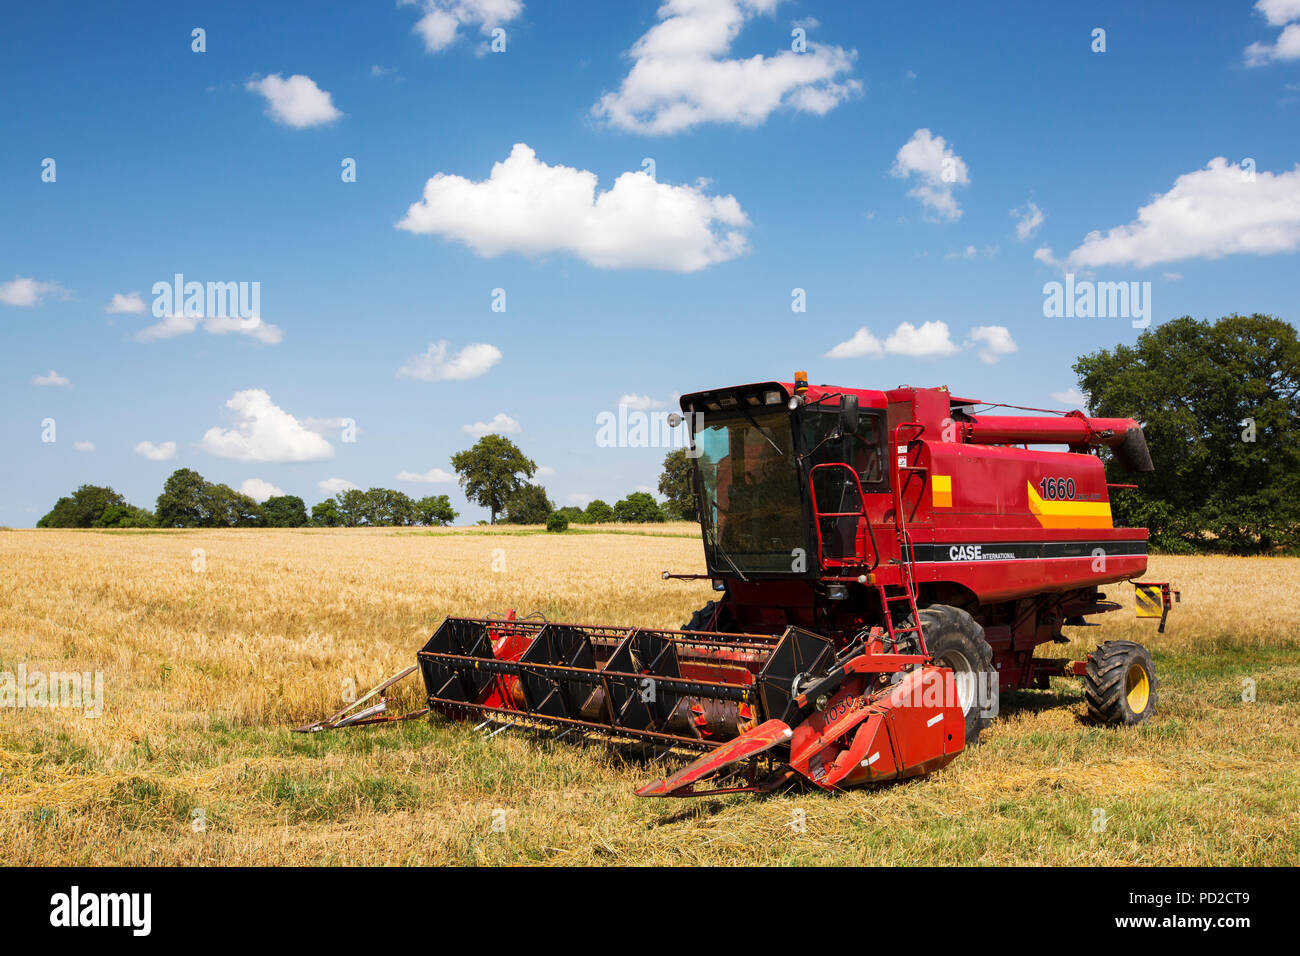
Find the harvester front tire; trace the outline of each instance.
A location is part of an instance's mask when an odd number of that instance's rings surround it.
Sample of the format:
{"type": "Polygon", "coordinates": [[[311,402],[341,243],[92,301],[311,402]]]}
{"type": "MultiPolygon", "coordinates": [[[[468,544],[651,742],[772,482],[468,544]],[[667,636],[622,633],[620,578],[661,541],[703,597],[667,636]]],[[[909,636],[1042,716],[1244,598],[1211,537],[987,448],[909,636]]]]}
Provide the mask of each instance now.
{"type": "Polygon", "coordinates": [[[992,650],[985,637],[983,629],[968,612],[955,607],[935,604],[920,610],[922,631],[927,651],[936,663],[949,667],[954,671],[962,701],[966,727],[965,742],[968,746],[978,743],[981,732],[992,720],[982,712],[988,710],[986,697],[998,694],[998,675],[992,664],[992,650]]]}
{"type": "Polygon", "coordinates": [[[1088,656],[1085,675],[1085,697],[1089,717],[1096,722],[1110,725],[1131,726],[1145,723],[1155,711],[1158,683],[1150,652],[1141,644],[1130,641],[1110,641],[1102,644],[1088,656]]]}

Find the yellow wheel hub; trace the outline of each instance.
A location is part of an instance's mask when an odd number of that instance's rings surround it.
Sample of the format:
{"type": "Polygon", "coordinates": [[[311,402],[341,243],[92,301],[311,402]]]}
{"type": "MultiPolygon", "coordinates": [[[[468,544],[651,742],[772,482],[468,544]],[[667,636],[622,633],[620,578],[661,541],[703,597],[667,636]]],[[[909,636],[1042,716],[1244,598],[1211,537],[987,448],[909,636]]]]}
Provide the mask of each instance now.
{"type": "Polygon", "coordinates": [[[1150,683],[1148,675],[1144,667],[1139,663],[1135,663],[1129,668],[1126,678],[1126,697],[1130,710],[1135,714],[1141,714],[1147,707],[1150,691],[1150,683]]]}

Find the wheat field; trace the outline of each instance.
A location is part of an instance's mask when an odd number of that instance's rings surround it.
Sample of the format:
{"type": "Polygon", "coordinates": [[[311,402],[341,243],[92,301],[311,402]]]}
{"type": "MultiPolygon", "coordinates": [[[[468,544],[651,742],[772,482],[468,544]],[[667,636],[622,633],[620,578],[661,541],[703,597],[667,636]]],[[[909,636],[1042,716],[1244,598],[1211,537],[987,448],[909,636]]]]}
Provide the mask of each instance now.
{"type": "MultiPolygon", "coordinates": [[[[661,581],[661,570],[702,571],[701,546],[694,525],[589,527],[558,536],[528,529],[225,530],[156,532],[0,531],[0,673],[102,673],[102,713],[67,707],[0,707],[0,864],[73,864],[954,864],[1298,864],[1300,849],[1300,560],[1153,556],[1148,579],[1173,581],[1183,592],[1165,635],[1126,612],[1102,616],[1100,628],[1066,630],[1075,643],[1047,653],[1080,656],[1102,639],[1129,638],[1152,647],[1160,680],[1159,714],[1147,727],[1117,730],[1087,725],[1077,681],[1057,680],[1050,691],[1003,696],[1003,712],[983,740],[940,773],[911,783],[834,795],[801,789],[761,799],[640,800],[631,792],[665,767],[597,741],[576,744],[512,730],[488,739],[469,724],[435,720],[303,735],[288,728],[338,709],[346,687],[363,690],[410,663],[441,617],[516,610],[572,622],[677,627],[711,595],[707,582],[661,581]]],[[[413,678],[400,702],[419,706],[418,678],[413,678]]],[[[1131,588],[1112,586],[1108,593],[1132,606],[1131,588]]]]}

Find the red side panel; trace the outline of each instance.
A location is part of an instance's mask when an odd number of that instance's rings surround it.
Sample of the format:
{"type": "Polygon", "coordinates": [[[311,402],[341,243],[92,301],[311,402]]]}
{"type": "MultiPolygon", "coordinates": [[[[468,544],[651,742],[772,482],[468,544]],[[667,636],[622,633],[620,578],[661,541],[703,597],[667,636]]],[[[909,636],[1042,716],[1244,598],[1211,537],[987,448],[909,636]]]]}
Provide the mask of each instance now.
{"type": "Polygon", "coordinates": [[[791,743],[791,767],[824,789],[838,789],[921,775],[938,769],[950,762],[964,747],[965,729],[964,717],[950,669],[928,666],[911,672],[891,688],[870,697],[861,697],[862,681],[848,681],[822,711],[812,715],[795,730],[791,743]]]}

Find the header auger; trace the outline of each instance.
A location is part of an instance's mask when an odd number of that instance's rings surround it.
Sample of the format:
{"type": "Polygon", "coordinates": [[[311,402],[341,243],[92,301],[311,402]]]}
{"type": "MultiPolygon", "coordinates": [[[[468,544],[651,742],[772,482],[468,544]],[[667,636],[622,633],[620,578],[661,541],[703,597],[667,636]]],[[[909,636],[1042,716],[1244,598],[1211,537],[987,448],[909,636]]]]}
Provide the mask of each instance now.
{"type": "MultiPolygon", "coordinates": [[[[514,620],[446,618],[417,655],[429,709],[437,715],[478,720],[482,726],[552,728],[558,735],[595,733],[699,757],[674,773],[637,790],[644,797],[768,791],[800,778],[830,790],[927,774],[948,764],[995,717],[1002,689],[1046,688],[1051,677],[1081,676],[1090,718],[1108,724],[1142,724],[1154,713],[1158,688],[1151,655],[1134,641],[1108,641],[1082,661],[1034,656],[1041,643],[1068,643],[1060,629],[1119,608],[1099,588],[1139,577],[1147,568],[1147,531],[1114,527],[1100,446],[1131,471],[1153,470],[1142,429],[1134,420],[1089,418],[1078,412],[1033,416],[989,415],[940,387],[879,391],[811,386],[800,372],[793,383],[769,382],[697,392],[680,398],[688,426],[707,575],[663,573],[666,579],[708,577],[718,595],[678,631],[514,620]]],[[[1161,629],[1176,591],[1155,583],[1139,585],[1143,617],[1161,602],[1161,629]]]]}

